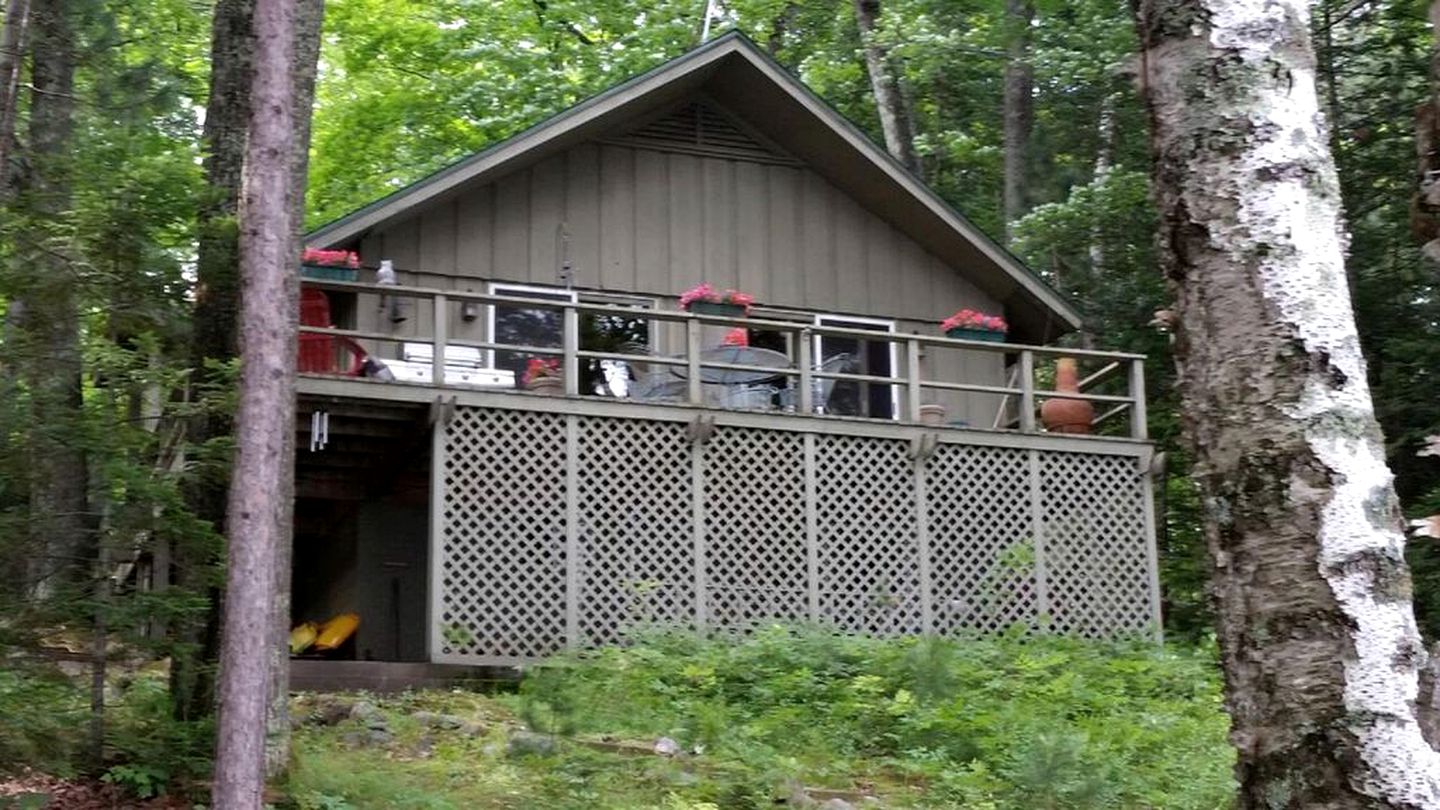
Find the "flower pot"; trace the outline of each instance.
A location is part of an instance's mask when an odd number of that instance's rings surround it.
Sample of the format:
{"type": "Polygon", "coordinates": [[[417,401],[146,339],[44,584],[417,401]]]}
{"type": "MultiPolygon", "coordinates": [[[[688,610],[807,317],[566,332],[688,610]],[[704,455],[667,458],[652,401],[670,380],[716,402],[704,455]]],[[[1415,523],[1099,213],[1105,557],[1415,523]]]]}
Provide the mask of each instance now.
{"type": "Polygon", "coordinates": [[[1004,342],[1007,335],[1003,332],[990,330],[961,328],[953,328],[946,331],[946,336],[953,339],[993,342],[1004,342]]]}
{"type": "Polygon", "coordinates": [[[729,303],[706,301],[694,301],[689,306],[688,311],[694,314],[733,317],[746,317],[747,309],[744,305],[729,303]]]}
{"type": "Polygon", "coordinates": [[[354,282],[358,279],[359,272],[357,268],[341,266],[302,264],[299,272],[303,278],[322,280],[354,282]]]}
{"type": "MultiPolygon", "coordinates": [[[[1094,413],[1094,405],[1086,400],[1059,398],[1050,398],[1043,403],[1040,410],[1042,421],[1048,432],[1070,434],[1089,434],[1094,413]]],[[[1079,393],[1078,374],[1075,360],[1070,358],[1062,358],[1056,361],[1056,379],[1055,390],[1064,393],[1079,393]]]]}
{"type": "Polygon", "coordinates": [[[920,423],[932,426],[940,426],[944,424],[947,411],[945,405],[930,403],[920,405],[919,410],[920,423]]]}
{"type": "Polygon", "coordinates": [[[552,396],[564,395],[564,379],[556,376],[547,376],[533,379],[525,384],[526,390],[552,396]]]}

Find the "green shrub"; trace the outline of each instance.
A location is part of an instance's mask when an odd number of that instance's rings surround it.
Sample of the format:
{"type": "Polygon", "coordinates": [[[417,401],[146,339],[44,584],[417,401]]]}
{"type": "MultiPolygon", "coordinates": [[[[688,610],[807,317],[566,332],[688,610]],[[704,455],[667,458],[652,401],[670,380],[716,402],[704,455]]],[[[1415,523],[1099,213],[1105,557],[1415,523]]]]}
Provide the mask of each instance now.
{"type": "Polygon", "coordinates": [[[1231,804],[1233,755],[1227,743],[1218,674],[1212,654],[1161,648],[1149,643],[1101,643],[1055,637],[978,640],[912,639],[880,640],[842,636],[820,630],[774,626],[743,636],[708,639],[685,633],[657,633],[635,645],[563,657],[529,674],[517,699],[522,705],[564,707],[566,731],[673,737],[687,747],[702,746],[711,758],[769,770],[775,779],[793,775],[820,782],[878,764],[883,778],[925,783],[928,801],[959,806],[1223,808],[1231,804]]]}
{"type": "Polygon", "coordinates": [[[0,774],[23,766],[60,776],[74,774],[76,759],[85,744],[84,736],[89,708],[88,695],[59,672],[37,668],[0,668],[0,739],[0,774]]]}

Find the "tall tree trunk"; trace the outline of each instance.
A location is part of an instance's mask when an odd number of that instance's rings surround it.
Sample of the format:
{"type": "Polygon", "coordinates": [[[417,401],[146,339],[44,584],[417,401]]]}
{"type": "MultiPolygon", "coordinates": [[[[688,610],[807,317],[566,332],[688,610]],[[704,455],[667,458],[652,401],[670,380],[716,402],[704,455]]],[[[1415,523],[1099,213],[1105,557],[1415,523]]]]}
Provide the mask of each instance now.
{"type": "Polygon", "coordinates": [[[784,46],[787,32],[799,10],[797,2],[787,2],[771,21],[771,28],[766,41],[766,48],[772,57],[778,56],[779,52],[784,46]]]}
{"type": "Polygon", "coordinates": [[[1237,749],[1241,808],[1440,808],[1440,756],[1426,745],[1413,714],[1418,666],[1425,656],[1414,620],[1398,509],[1370,396],[1342,261],[1345,238],[1335,166],[1323,134],[1305,0],[1143,0],[1139,13],[1153,133],[1165,266],[1178,306],[1177,352],[1183,412],[1209,510],[1206,521],[1232,740],[1237,749]]]}
{"type": "Polygon", "coordinates": [[[1003,211],[1007,244],[1012,240],[1012,225],[1028,211],[1027,180],[1030,142],[1033,125],[1033,74],[1030,27],[1035,15],[1033,0],[1006,0],[1005,15],[1007,34],[1007,59],[1004,72],[1003,109],[1003,211]]]}
{"type": "Polygon", "coordinates": [[[79,580],[91,570],[85,562],[87,497],[85,457],[81,448],[81,362],[76,301],[76,274],[69,257],[64,221],[71,207],[74,53],[69,7],[66,0],[51,0],[38,6],[33,16],[32,94],[29,127],[29,169],[23,179],[18,206],[29,218],[20,250],[28,278],[22,306],[22,322],[27,353],[23,373],[31,392],[33,431],[31,445],[29,526],[32,555],[29,575],[32,593],[40,598],[53,593],[58,585],[79,580]]]}
{"type": "Polygon", "coordinates": [[[240,237],[241,278],[245,292],[241,302],[241,378],[236,424],[236,451],[228,504],[229,550],[219,689],[220,705],[214,788],[215,805],[222,810],[259,810],[264,783],[269,649],[275,640],[273,607],[278,553],[289,539],[285,534],[291,493],[284,490],[293,462],[298,281],[292,252],[298,229],[292,177],[296,142],[294,91],[296,4],[291,0],[256,0],[254,19],[256,42],[252,105],[246,150],[240,237]]]}
{"type": "MultiPolygon", "coordinates": [[[[291,585],[293,546],[293,512],[294,462],[285,466],[282,484],[281,544],[278,550],[272,623],[275,636],[270,646],[270,706],[267,718],[266,773],[273,778],[279,776],[288,766],[290,745],[289,690],[289,632],[291,624],[291,585]]],[[[300,227],[304,220],[305,198],[312,116],[324,13],[324,0],[296,0],[293,109],[295,141],[292,157],[290,186],[293,191],[291,215],[296,224],[288,255],[293,261],[301,252],[300,227]]],[[[285,452],[286,457],[294,459],[294,426],[286,435],[290,443],[285,452]]],[[[290,304],[293,311],[299,306],[297,301],[290,304]]]]}
{"type": "Polygon", "coordinates": [[[9,185],[9,160],[11,154],[18,108],[19,91],[26,37],[30,20],[30,0],[7,0],[5,13],[0,34],[0,199],[6,198],[9,185]]]}
{"type": "Polygon", "coordinates": [[[855,0],[857,21],[864,47],[865,60],[880,120],[887,151],[913,173],[920,173],[920,165],[913,141],[914,137],[913,121],[900,88],[900,83],[890,59],[888,51],[879,41],[877,27],[881,12],[881,0],[855,0]]]}
{"type": "MultiPolygon", "coordinates": [[[[235,357],[239,296],[236,216],[240,194],[246,129],[250,111],[250,88],[254,48],[252,25],[254,0],[218,0],[213,15],[209,96],[201,139],[207,188],[198,215],[197,282],[191,362],[197,388],[226,385],[225,375],[212,370],[212,363],[226,363],[235,357]]],[[[221,593],[209,583],[208,571],[217,563],[205,549],[176,548],[177,584],[194,591],[210,593],[212,604],[202,626],[177,625],[178,642],[172,661],[172,703],[180,719],[207,716],[214,703],[214,677],[210,664],[218,654],[221,593]]],[[[228,479],[220,469],[201,477],[187,491],[189,506],[197,516],[223,532],[228,479]]],[[[201,414],[190,434],[197,445],[231,434],[231,420],[222,413],[201,414]]]]}

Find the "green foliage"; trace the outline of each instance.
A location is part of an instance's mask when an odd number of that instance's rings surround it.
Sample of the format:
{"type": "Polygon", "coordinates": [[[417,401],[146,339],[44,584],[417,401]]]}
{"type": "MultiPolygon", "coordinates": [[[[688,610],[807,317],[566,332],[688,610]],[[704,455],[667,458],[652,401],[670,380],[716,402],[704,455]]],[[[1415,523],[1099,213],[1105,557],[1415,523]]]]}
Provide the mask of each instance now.
{"type": "MultiPolygon", "coordinates": [[[[524,807],[565,808],[768,808],[800,786],[836,789],[870,786],[889,808],[1228,808],[1233,790],[1232,765],[1213,654],[1136,644],[1104,644],[1043,636],[976,641],[849,638],[809,628],[767,627],[747,636],[704,638],[682,633],[655,633],[634,646],[560,657],[528,671],[519,693],[488,698],[461,691],[369,696],[394,738],[382,744],[355,742],[366,733],[360,720],[298,728],[289,792],[296,807],[413,808],[524,807]],[[507,743],[526,728],[555,736],[553,752],[544,756],[514,756],[507,743]],[[480,733],[438,730],[416,722],[415,711],[442,712],[486,730],[480,733]],[[661,735],[677,741],[685,752],[673,759],[648,753],[661,735]]],[[[298,698],[293,716],[307,717],[306,703],[329,698],[298,698]]]]}
{"type": "Polygon", "coordinates": [[[67,678],[55,671],[42,668],[7,664],[0,672],[0,716],[5,719],[0,725],[0,775],[13,767],[27,766],[40,771],[64,776],[76,772],[77,757],[83,746],[84,720],[89,707],[87,696],[67,678]]]}
{"type": "Polygon", "coordinates": [[[709,640],[685,634],[659,634],[636,646],[573,657],[530,673],[517,701],[569,705],[576,731],[646,737],[667,735],[718,760],[820,780],[876,764],[932,785],[927,806],[987,804],[998,807],[1226,807],[1232,790],[1231,761],[1214,662],[1206,656],[1138,644],[1101,644],[1051,637],[974,641],[861,639],[771,626],[746,637],[709,640]]]}
{"type": "MultiPolygon", "coordinates": [[[[211,720],[188,723],[172,720],[166,681],[158,671],[113,673],[107,688],[109,708],[105,742],[105,763],[101,779],[121,785],[140,798],[163,793],[172,780],[189,781],[205,777],[211,769],[210,747],[213,730],[211,720]]],[[[0,776],[12,767],[26,767],[42,773],[66,777],[85,772],[93,764],[85,761],[90,703],[87,672],[73,678],[48,665],[28,664],[0,669],[0,715],[6,719],[0,726],[0,776]]]]}
{"type": "Polygon", "coordinates": [[[162,794],[170,777],[168,771],[155,766],[143,764],[139,765],[114,765],[100,778],[104,782],[118,785],[138,798],[150,798],[162,794]]]}

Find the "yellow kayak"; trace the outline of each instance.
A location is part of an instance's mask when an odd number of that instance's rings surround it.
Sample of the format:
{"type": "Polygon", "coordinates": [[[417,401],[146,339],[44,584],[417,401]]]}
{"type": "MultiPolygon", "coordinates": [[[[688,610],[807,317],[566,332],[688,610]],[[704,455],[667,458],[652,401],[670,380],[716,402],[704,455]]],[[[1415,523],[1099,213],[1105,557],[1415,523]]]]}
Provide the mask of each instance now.
{"type": "Polygon", "coordinates": [[[340,646],[355,632],[360,622],[360,617],[355,613],[344,613],[331,618],[320,627],[312,647],[317,650],[331,650],[340,646]]]}
{"type": "Polygon", "coordinates": [[[290,637],[289,646],[292,655],[297,655],[312,647],[318,635],[318,628],[314,623],[306,621],[293,628],[290,637]]]}

